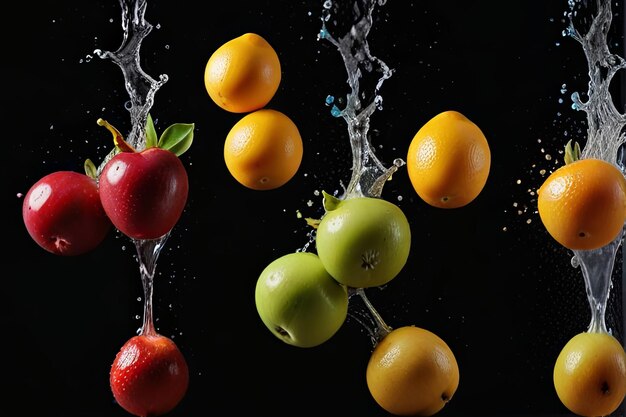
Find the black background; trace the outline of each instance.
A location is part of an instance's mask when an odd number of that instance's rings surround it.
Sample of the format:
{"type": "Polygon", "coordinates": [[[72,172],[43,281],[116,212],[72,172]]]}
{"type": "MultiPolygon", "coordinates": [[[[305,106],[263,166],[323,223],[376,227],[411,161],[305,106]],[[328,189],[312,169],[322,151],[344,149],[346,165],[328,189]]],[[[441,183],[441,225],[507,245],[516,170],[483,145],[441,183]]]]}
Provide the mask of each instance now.
{"type": "MultiPolygon", "coordinates": [[[[143,70],[154,77],[166,73],[170,80],[157,92],[152,112],[159,130],[174,122],[195,122],[195,142],[182,159],[188,169],[191,189],[187,206],[158,261],[154,300],[157,331],[174,339],[188,361],[191,376],[188,394],[170,416],[215,415],[293,416],[298,415],[387,415],[370,397],[365,382],[365,369],[372,346],[368,334],[352,315],[364,311],[357,299],[351,299],[351,315],[337,334],[325,344],[305,350],[279,342],[261,323],[254,305],[254,289],[259,272],[274,259],[304,246],[309,228],[295,213],[313,217],[321,214],[321,198],[315,191],[334,191],[350,179],[351,157],[344,120],[332,117],[324,102],[327,95],[346,96],[346,76],[340,54],[327,42],[317,40],[323,2],[256,0],[213,3],[151,1],[145,18],[155,26],[140,50],[143,70]],[[246,32],[259,33],[273,45],[281,60],[283,80],[268,107],[283,111],[298,125],[304,141],[304,160],[295,178],[276,191],[252,191],[235,182],[223,163],[223,142],[230,128],[242,115],[225,112],[210,100],[203,83],[204,67],[211,53],[225,42],[246,32]]],[[[413,191],[404,168],[386,185],[382,196],[398,204],[409,217],[414,240],[406,269],[383,289],[369,289],[367,295],[391,327],[413,324],[434,331],[449,344],[459,361],[461,380],[456,395],[439,416],[502,415],[567,415],[552,386],[552,366],[562,346],[590,322],[581,271],[570,266],[571,254],[552,240],[541,225],[532,192],[542,183],[541,168],[549,171],[562,162],[561,150],[569,137],[584,143],[586,118],[570,108],[570,93],[587,90],[587,66],[581,46],[562,35],[567,1],[515,2],[500,10],[491,2],[461,1],[415,2],[392,0],[375,10],[375,25],[369,37],[371,52],[396,71],[380,90],[385,106],[372,117],[372,142],[386,166],[396,157],[405,158],[409,142],[422,124],[442,110],[460,110],[484,131],[492,151],[491,175],[481,195],[464,209],[442,210],[427,206],[413,191]]],[[[54,416],[128,416],[114,401],[108,385],[108,370],[117,351],[141,326],[143,294],[132,242],[114,231],[96,251],[69,259],[44,252],[29,238],[21,218],[22,195],[43,175],[62,169],[79,171],[88,156],[98,164],[112,146],[110,134],[95,122],[101,116],[125,132],[130,130],[122,72],[113,62],[93,57],[93,49],[116,50],[122,39],[119,3],[67,1],[14,5],[14,30],[4,27],[3,198],[9,233],[5,245],[0,327],[3,333],[2,414],[11,409],[54,416]]],[[[615,333],[623,335],[621,283],[615,279],[607,321],[615,333]]],[[[614,18],[611,47],[622,53],[623,13],[614,18]]],[[[614,82],[613,90],[623,89],[623,78],[614,82]]],[[[619,261],[614,276],[622,276],[619,261]]]]}

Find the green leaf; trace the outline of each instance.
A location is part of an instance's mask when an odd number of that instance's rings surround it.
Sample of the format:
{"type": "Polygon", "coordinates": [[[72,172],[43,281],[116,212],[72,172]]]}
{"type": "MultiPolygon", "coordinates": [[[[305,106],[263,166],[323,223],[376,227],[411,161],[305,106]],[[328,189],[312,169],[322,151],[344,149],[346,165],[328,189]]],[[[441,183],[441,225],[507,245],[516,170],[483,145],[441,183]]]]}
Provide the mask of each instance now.
{"type": "Polygon", "coordinates": [[[339,205],[342,201],[342,200],[322,190],[323,200],[323,206],[327,212],[330,211],[335,210],[339,205]]]}
{"type": "Polygon", "coordinates": [[[188,150],[192,143],[193,139],[193,132],[195,125],[194,123],[175,123],[165,129],[158,142],[158,147],[169,150],[178,156],[182,155],[186,151],[188,150]]]}
{"type": "Polygon", "coordinates": [[[578,142],[574,142],[573,147],[571,138],[565,146],[565,151],[564,158],[565,164],[569,164],[576,161],[580,159],[581,150],[578,142]]]}
{"type": "Polygon", "coordinates": [[[89,159],[89,158],[85,160],[84,165],[84,170],[87,176],[88,176],[93,179],[97,179],[97,169],[94,163],[89,159]]]}
{"type": "Polygon", "coordinates": [[[315,229],[317,229],[321,221],[321,219],[316,219],[308,217],[304,219],[305,220],[309,226],[310,226],[315,229]]]}
{"type": "Polygon", "coordinates": [[[146,148],[156,147],[157,145],[157,135],[153,121],[153,120],[150,114],[148,114],[145,130],[146,138],[146,148]]]}

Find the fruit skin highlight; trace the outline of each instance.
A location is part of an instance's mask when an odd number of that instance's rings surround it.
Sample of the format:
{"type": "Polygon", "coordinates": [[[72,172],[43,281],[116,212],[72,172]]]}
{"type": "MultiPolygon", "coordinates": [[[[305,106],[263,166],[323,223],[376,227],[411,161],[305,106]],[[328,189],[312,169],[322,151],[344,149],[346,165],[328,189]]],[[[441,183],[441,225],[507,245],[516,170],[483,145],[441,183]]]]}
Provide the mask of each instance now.
{"type": "Polygon", "coordinates": [[[148,114],[146,122],[144,149],[139,151],[125,141],[120,132],[105,120],[100,117],[97,121],[98,125],[103,126],[112,133],[117,153],[106,163],[99,177],[100,200],[105,211],[117,229],[132,239],[144,240],[161,238],[170,232],[181,216],[187,201],[189,184],[186,169],[178,157],[189,149],[193,140],[193,132],[194,124],[176,123],[166,128],[158,139],[152,117],[148,114]]]}
{"type": "Polygon", "coordinates": [[[270,190],[278,188],[287,183],[298,172],[303,156],[303,142],[298,128],[290,118],[280,111],[269,109],[261,109],[253,112],[243,117],[232,127],[227,136],[224,145],[224,158],[227,168],[231,174],[239,183],[253,190],[270,190]]]}
{"type": "Polygon", "coordinates": [[[115,155],[105,166],[100,177],[100,196],[103,208],[115,226],[123,233],[132,239],[155,239],[163,236],[171,230],[179,219],[186,204],[188,193],[188,179],[185,167],[176,155],[168,150],[152,147],[140,152],[122,152],[115,155]]]}
{"type": "Polygon", "coordinates": [[[491,152],[485,136],[479,127],[462,114],[456,111],[449,110],[439,113],[424,124],[413,137],[407,152],[407,170],[410,181],[418,195],[429,205],[440,208],[459,208],[472,202],[481,192],[486,184],[491,166],[491,152]]]}
{"type": "Polygon", "coordinates": [[[562,403],[572,412],[581,416],[590,417],[607,416],[614,412],[624,400],[626,393],[626,353],[618,340],[608,333],[594,332],[584,332],[576,335],[568,341],[560,353],[556,361],[553,374],[554,386],[557,394],[562,403]]]}
{"type": "Polygon", "coordinates": [[[92,250],[102,242],[111,229],[112,225],[102,206],[96,181],[85,174],[69,171],[58,171],[45,176],[32,185],[24,199],[22,209],[23,220],[27,230],[34,241],[44,249],[56,255],[73,256],[83,254],[92,250]]]}
{"type": "Polygon", "coordinates": [[[136,335],[125,343],[117,354],[111,368],[109,380],[113,395],[118,404],[131,414],[141,417],[159,416],[168,412],[177,406],[186,393],[189,382],[188,366],[181,352],[172,340],[159,334],[136,335]]]}
{"type": "Polygon", "coordinates": [[[364,288],[384,285],[396,277],[407,262],[411,244],[411,230],[406,216],[398,206],[384,199],[371,197],[355,197],[341,200],[324,192],[324,205],[326,212],[318,224],[316,234],[316,249],[322,263],[331,276],[339,282],[349,287],[364,288]]]}
{"type": "Polygon", "coordinates": [[[564,247],[573,250],[588,250],[597,249],[606,245],[616,238],[621,231],[626,220],[626,180],[622,172],[614,165],[604,160],[589,158],[575,161],[562,166],[549,175],[538,190],[538,212],[545,227],[551,236],[564,247]]]}
{"type": "Polygon", "coordinates": [[[288,344],[304,348],[317,346],[330,339],[342,325],[347,317],[348,305],[348,296],[347,289],[335,281],[324,268],[317,255],[307,252],[295,252],[283,256],[273,261],[263,270],[258,279],[255,290],[255,302],[258,313],[266,327],[279,339],[288,344]]]}
{"type": "Polygon", "coordinates": [[[204,75],[204,84],[211,99],[222,109],[235,113],[251,112],[260,109],[268,104],[278,89],[281,79],[281,65],[277,53],[263,37],[254,33],[246,33],[225,43],[212,53],[206,65],[204,75]]]}
{"type": "Polygon", "coordinates": [[[372,396],[381,407],[390,413],[403,416],[431,416],[439,411],[451,400],[459,385],[459,370],[457,361],[449,346],[438,336],[430,331],[414,326],[405,326],[393,330],[381,339],[374,348],[367,366],[366,375],[367,385],[372,396]]]}

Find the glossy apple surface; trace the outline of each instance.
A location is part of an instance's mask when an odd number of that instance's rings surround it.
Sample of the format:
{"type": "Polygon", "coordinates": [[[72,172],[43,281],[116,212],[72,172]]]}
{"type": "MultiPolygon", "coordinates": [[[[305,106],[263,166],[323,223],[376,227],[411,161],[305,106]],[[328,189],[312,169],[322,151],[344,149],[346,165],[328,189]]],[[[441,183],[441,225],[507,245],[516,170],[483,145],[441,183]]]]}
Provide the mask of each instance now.
{"type": "Polygon", "coordinates": [[[180,159],[173,153],[164,149],[153,147],[140,152],[120,152],[107,163],[100,176],[100,196],[103,208],[115,226],[124,234],[134,239],[155,239],[163,236],[171,230],[180,218],[186,203],[188,194],[188,179],[186,171],[180,159]]]}
{"type": "Polygon", "coordinates": [[[120,406],[130,413],[140,417],[157,416],[167,413],[177,406],[185,395],[189,384],[188,366],[183,355],[172,340],[162,335],[154,334],[134,336],[125,343],[116,356],[110,371],[110,386],[115,399],[120,406]]]}
{"type": "Polygon", "coordinates": [[[59,171],[44,176],[31,187],[24,198],[22,209],[23,220],[28,232],[34,241],[40,246],[51,253],[70,256],[82,254],[92,250],[102,242],[111,228],[111,222],[103,209],[99,195],[96,181],[84,174],[70,171],[59,171]]]}
{"type": "Polygon", "coordinates": [[[349,287],[364,288],[384,285],[393,279],[405,265],[410,251],[411,237],[410,227],[407,218],[398,206],[384,199],[368,197],[356,197],[342,200],[326,195],[325,200],[326,211],[317,228],[316,237],[316,247],[319,257],[327,271],[339,282],[349,287]]]}
{"type": "Polygon", "coordinates": [[[339,329],[347,317],[348,301],[347,289],[335,281],[324,268],[317,255],[306,252],[298,252],[285,255],[271,262],[262,272],[257,281],[255,292],[255,301],[258,313],[266,327],[278,338],[288,344],[300,347],[311,347],[319,345],[331,338],[339,329]]]}

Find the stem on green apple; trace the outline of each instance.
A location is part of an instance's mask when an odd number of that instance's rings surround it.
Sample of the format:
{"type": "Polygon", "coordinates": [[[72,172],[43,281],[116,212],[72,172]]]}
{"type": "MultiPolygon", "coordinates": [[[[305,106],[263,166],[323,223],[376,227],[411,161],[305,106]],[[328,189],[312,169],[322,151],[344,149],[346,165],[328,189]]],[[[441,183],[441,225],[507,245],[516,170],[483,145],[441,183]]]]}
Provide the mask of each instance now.
{"type": "Polygon", "coordinates": [[[152,303],[154,278],[158,257],[170,233],[167,234],[157,239],[133,240],[136,247],[138,257],[140,273],[144,292],[144,301],[143,324],[139,335],[157,335],[154,325],[153,316],[153,307],[152,303]]]}
{"type": "Polygon", "coordinates": [[[361,298],[365,304],[373,318],[376,324],[375,335],[373,335],[376,344],[377,343],[394,329],[386,324],[382,317],[378,312],[370,301],[367,297],[363,288],[358,288],[354,290],[361,298]]]}

